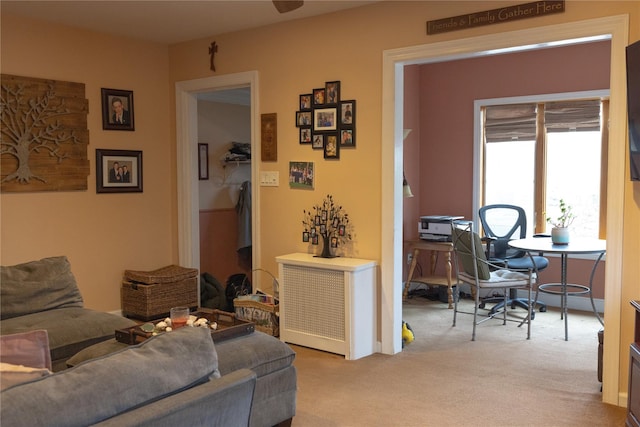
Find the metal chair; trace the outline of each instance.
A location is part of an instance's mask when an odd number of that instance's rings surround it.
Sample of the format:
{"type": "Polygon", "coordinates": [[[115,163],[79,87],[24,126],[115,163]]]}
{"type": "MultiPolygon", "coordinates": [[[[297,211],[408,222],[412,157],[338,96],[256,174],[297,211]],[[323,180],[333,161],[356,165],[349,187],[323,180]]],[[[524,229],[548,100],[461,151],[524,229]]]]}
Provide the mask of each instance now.
{"type": "MultiPolygon", "coordinates": [[[[473,222],[452,222],[452,239],[455,255],[454,259],[457,282],[468,283],[472,288],[472,293],[475,297],[474,309],[473,314],[473,322],[472,341],[475,341],[476,331],[476,326],[501,314],[504,326],[508,321],[519,321],[521,326],[527,322],[527,339],[530,339],[532,307],[527,305],[527,314],[525,318],[507,316],[507,291],[513,289],[527,289],[529,301],[532,294],[532,289],[537,277],[533,269],[519,270],[494,264],[487,260],[480,237],[473,229],[473,222]],[[487,317],[479,320],[478,312],[480,303],[479,296],[481,289],[499,289],[504,291],[504,304],[502,310],[492,313],[488,313],[487,317]]],[[[455,292],[453,326],[456,326],[457,313],[467,313],[458,310],[459,292],[460,286],[456,286],[455,292]]]]}
{"type": "MultiPolygon", "coordinates": [[[[491,263],[520,270],[532,269],[537,273],[547,268],[549,263],[548,259],[542,256],[531,256],[525,252],[511,248],[508,244],[509,240],[525,238],[527,233],[527,220],[525,210],[518,206],[506,204],[493,204],[484,206],[479,209],[479,218],[485,235],[487,239],[487,257],[491,263]]],[[[506,303],[513,308],[517,306],[527,309],[531,300],[524,298],[518,298],[513,290],[506,303]]],[[[480,303],[480,308],[484,308],[485,304],[495,302],[499,303],[490,310],[496,311],[502,308],[502,297],[489,298],[483,299],[480,303]]],[[[536,300],[533,304],[532,310],[538,304],[540,312],[546,312],[546,305],[536,300]]],[[[532,319],[535,318],[535,311],[532,311],[532,319]]]]}

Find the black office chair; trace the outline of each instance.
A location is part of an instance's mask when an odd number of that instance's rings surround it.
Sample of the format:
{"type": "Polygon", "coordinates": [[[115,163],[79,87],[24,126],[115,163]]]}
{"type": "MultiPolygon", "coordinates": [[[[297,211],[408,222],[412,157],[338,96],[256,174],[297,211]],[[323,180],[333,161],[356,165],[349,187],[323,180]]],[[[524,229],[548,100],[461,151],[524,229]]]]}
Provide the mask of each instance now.
{"type": "MultiPolygon", "coordinates": [[[[533,269],[535,273],[544,270],[548,265],[548,259],[542,256],[530,256],[525,252],[511,248],[508,244],[509,240],[525,238],[527,225],[525,210],[519,206],[504,204],[494,204],[481,207],[479,211],[479,216],[487,243],[487,258],[492,264],[504,265],[514,269],[533,269]]],[[[514,290],[510,290],[511,294],[507,302],[513,309],[517,306],[528,309],[530,301],[526,298],[517,298],[514,290]]],[[[504,306],[503,297],[489,297],[482,300],[480,308],[484,308],[485,303],[498,302],[490,311],[491,315],[504,306]]],[[[537,303],[540,312],[546,312],[546,304],[534,300],[532,307],[532,313],[537,303]]]]}

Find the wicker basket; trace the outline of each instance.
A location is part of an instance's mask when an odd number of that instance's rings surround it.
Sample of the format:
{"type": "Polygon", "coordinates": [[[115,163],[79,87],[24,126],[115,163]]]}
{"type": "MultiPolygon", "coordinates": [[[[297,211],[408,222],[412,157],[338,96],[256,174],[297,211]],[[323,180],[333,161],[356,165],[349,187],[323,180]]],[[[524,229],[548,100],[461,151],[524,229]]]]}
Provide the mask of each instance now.
{"type": "Polygon", "coordinates": [[[279,337],[279,305],[277,304],[263,302],[265,295],[249,295],[243,297],[234,299],[234,308],[236,316],[241,319],[255,323],[257,330],[276,337],[279,337]]]}
{"type": "Polygon", "coordinates": [[[180,306],[186,306],[196,310],[198,303],[197,269],[191,269],[172,265],[154,271],[146,272],[141,271],[125,270],[121,291],[121,300],[123,316],[140,319],[147,321],[168,316],[171,307],[180,306]]]}

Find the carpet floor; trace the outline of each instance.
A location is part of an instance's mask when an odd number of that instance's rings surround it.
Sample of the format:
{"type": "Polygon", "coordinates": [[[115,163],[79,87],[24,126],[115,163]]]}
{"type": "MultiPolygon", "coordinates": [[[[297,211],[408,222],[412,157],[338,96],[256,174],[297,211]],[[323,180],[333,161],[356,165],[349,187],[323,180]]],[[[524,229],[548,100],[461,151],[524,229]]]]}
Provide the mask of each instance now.
{"type": "MultiPolygon", "coordinates": [[[[492,320],[479,325],[475,342],[471,341],[472,315],[459,314],[456,328],[451,326],[453,313],[444,303],[414,296],[403,304],[403,318],[413,329],[416,339],[396,355],[375,354],[355,361],[348,361],[342,356],[294,345],[298,375],[297,413],[293,420],[294,426],[517,426],[623,426],[627,409],[601,403],[601,384],[597,378],[598,352],[597,333],[602,327],[592,313],[569,312],[569,341],[564,341],[564,324],[557,309],[537,314],[532,323],[532,340],[526,340],[526,326],[520,328],[517,323],[492,320]]],[[[460,305],[470,312],[474,304],[469,300],[462,300],[460,305]]],[[[517,308],[514,313],[521,315],[526,311],[517,308]]]]}

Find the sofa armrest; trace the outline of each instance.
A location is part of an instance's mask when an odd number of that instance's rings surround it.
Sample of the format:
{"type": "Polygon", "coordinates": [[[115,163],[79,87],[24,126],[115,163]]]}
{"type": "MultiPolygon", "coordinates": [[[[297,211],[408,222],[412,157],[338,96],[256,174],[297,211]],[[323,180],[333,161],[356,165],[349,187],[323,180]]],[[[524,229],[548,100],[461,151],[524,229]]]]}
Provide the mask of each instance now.
{"type": "Polygon", "coordinates": [[[256,374],[248,369],[241,369],[219,378],[213,378],[208,382],[146,405],[115,416],[95,425],[103,427],[150,426],[155,427],[185,425],[218,425],[227,427],[248,426],[256,380],[256,374]]]}

